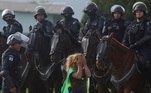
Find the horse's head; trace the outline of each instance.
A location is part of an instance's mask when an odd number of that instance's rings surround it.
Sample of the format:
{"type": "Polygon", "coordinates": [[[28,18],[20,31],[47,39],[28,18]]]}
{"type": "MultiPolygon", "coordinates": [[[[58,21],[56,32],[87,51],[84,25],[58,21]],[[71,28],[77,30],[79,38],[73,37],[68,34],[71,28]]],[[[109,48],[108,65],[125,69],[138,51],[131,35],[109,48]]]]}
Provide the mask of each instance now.
{"type": "Polygon", "coordinates": [[[101,69],[105,69],[108,67],[105,67],[109,64],[108,61],[109,63],[110,49],[112,49],[112,47],[109,43],[110,39],[112,39],[112,33],[111,35],[107,35],[103,37],[102,38],[99,43],[97,47],[96,63],[97,68],[101,69]]]}
{"type": "Polygon", "coordinates": [[[66,37],[66,36],[63,29],[56,27],[55,32],[51,40],[51,47],[50,54],[49,54],[52,61],[54,61],[54,58],[55,60],[57,55],[59,60],[60,55],[59,57],[59,53],[61,55],[65,47],[64,46],[65,42],[66,43],[68,37],[66,37]]]}
{"type": "Polygon", "coordinates": [[[71,34],[63,29],[57,29],[55,34],[53,36],[51,40],[51,46],[50,57],[52,61],[54,60],[56,60],[54,61],[59,60],[66,57],[70,54],[73,53],[78,52],[80,51],[79,44],[76,40],[74,40],[72,36],[69,35],[71,34]]]}
{"type": "Polygon", "coordinates": [[[109,68],[107,67],[111,64],[115,67],[113,68],[118,68],[118,72],[119,71],[123,69],[126,69],[127,67],[132,65],[134,63],[132,62],[134,59],[134,53],[129,50],[129,48],[128,48],[119,42],[114,38],[113,39],[113,34],[105,36],[100,40],[100,42],[98,46],[97,54],[96,59],[97,60],[96,63],[97,67],[100,68],[109,68]]]}
{"type": "Polygon", "coordinates": [[[91,45],[92,46],[94,46],[92,47],[97,46],[98,43],[100,38],[100,35],[97,30],[93,30],[91,29],[89,30],[88,30],[86,34],[82,39],[81,43],[83,51],[84,54],[87,55],[89,49],[88,48],[88,47],[92,49],[91,45]]]}

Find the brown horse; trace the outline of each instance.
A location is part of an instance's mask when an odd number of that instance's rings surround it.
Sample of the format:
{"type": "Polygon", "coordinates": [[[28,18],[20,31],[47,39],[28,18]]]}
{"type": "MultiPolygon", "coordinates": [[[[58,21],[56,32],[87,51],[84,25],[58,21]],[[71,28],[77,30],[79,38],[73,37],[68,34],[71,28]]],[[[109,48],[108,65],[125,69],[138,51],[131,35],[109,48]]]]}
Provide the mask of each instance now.
{"type": "Polygon", "coordinates": [[[111,75],[111,81],[114,86],[116,89],[118,93],[131,93],[135,91],[141,83],[141,78],[142,80],[140,73],[138,72],[136,63],[135,58],[135,53],[131,52],[130,49],[123,45],[115,39],[112,37],[112,33],[111,35],[104,36],[100,42],[98,46],[99,48],[99,55],[97,56],[98,62],[102,62],[100,63],[105,65],[102,66],[106,67],[110,62],[112,64],[110,73],[111,75]]]}

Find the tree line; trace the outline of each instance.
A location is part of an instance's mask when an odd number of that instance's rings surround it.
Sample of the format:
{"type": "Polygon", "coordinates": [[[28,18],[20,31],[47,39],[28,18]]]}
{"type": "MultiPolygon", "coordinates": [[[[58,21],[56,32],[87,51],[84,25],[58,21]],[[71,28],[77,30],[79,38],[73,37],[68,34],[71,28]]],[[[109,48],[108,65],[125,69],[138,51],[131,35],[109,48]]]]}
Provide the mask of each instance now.
{"type": "MultiPolygon", "coordinates": [[[[110,18],[111,16],[110,10],[111,6],[117,4],[122,5],[125,9],[126,10],[124,16],[123,17],[129,20],[133,20],[132,7],[134,3],[139,1],[143,2],[147,5],[148,9],[148,17],[151,17],[151,0],[92,0],[92,2],[95,2],[98,6],[99,9],[98,14],[102,16],[105,16],[106,18],[110,18]]],[[[85,23],[87,18],[87,17],[88,16],[84,15],[82,20],[80,21],[83,23],[85,23]]]]}

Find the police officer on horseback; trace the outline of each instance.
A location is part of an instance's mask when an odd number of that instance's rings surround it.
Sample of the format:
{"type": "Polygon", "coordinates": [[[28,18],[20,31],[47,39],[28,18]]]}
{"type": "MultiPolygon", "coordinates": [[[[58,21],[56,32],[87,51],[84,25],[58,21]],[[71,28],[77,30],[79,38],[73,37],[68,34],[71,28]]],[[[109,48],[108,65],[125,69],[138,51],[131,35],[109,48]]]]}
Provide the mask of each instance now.
{"type": "Polygon", "coordinates": [[[127,33],[125,35],[123,42],[125,45],[130,46],[128,47],[132,50],[137,50],[139,55],[138,59],[140,58],[144,58],[142,60],[138,60],[138,65],[140,65],[142,72],[143,70],[144,75],[143,75],[147,81],[151,84],[150,78],[151,78],[150,74],[149,74],[151,70],[151,21],[146,18],[146,16],[148,12],[147,5],[142,2],[138,2],[134,3],[132,10],[133,15],[134,13],[135,19],[127,28],[127,33]]]}
{"type": "Polygon", "coordinates": [[[89,33],[91,33],[95,32],[93,33],[97,32],[97,37],[100,38],[102,31],[105,19],[103,18],[105,17],[99,16],[98,15],[98,6],[93,2],[92,2],[88,4],[84,10],[84,12],[88,17],[88,19],[83,29],[83,31],[82,29],[80,36],[81,34],[80,38],[82,39],[83,36],[89,35],[89,33]]]}
{"type": "Polygon", "coordinates": [[[44,75],[46,67],[51,63],[49,56],[49,52],[51,48],[51,39],[53,35],[53,30],[54,28],[52,22],[47,20],[47,15],[45,10],[44,7],[40,6],[37,6],[35,9],[34,18],[35,18],[37,22],[32,28],[30,25],[30,31],[29,35],[28,35],[31,40],[30,40],[27,51],[27,55],[29,60],[32,64],[32,71],[29,72],[29,76],[31,76],[32,78],[30,78],[29,81],[31,85],[30,87],[32,92],[35,93],[42,93],[42,92],[46,93],[48,92],[50,88],[47,84],[48,83],[44,81],[42,77],[46,77],[44,75]],[[33,77],[32,75],[34,74],[35,75],[33,77]],[[36,78],[37,79],[32,79],[34,78],[36,78]],[[41,74],[42,73],[44,74],[41,74]]]}
{"type": "MultiPolygon", "coordinates": [[[[53,35],[53,25],[51,21],[46,20],[47,16],[45,9],[41,6],[37,6],[35,9],[34,17],[37,21],[36,25],[33,26],[33,29],[30,25],[29,29],[30,27],[29,31],[30,29],[29,37],[31,37],[32,38],[34,33],[38,33],[43,37],[44,37],[47,42],[48,42],[48,43],[50,47],[50,43],[52,42],[50,42],[53,35]]],[[[29,43],[29,48],[27,49],[32,50],[37,50],[32,47],[35,46],[34,44],[33,41],[34,43],[35,38],[32,39],[33,42],[32,43],[29,43]]]]}
{"type": "Polygon", "coordinates": [[[56,27],[60,26],[61,27],[63,28],[60,28],[64,30],[68,32],[67,33],[71,36],[72,36],[72,38],[78,41],[80,26],[81,28],[80,23],[78,20],[78,19],[72,17],[74,14],[73,8],[71,6],[67,6],[63,8],[61,14],[63,17],[62,19],[57,22],[56,27]]]}
{"type": "Polygon", "coordinates": [[[21,46],[23,47],[25,47],[21,45],[24,43],[24,44],[28,42],[29,38],[22,34],[18,32],[14,34],[11,34],[7,39],[7,43],[9,46],[7,50],[5,50],[2,56],[2,66],[0,74],[3,78],[2,83],[2,93],[20,93],[20,92],[19,88],[20,90],[21,76],[20,57],[20,53],[19,53],[21,46]],[[27,42],[22,39],[22,36],[24,36],[28,39],[27,42]]]}
{"type": "Polygon", "coordinates": [[[52,22],[51,22],[47,20],[46,21],[47,15],[45,9],[41,6],[39,6],[35,8],[35,12],[34,17],[37,21],[36,26],[35,24],[32,31],[41,31],[41,34],[43,34],[43,36],[51,38],[53,34],[53,26],[52,22]]]}
{"type": "Polygon", "coordinates": [[[114,37],[119,41],[122,42],[125,31],[126,28],[129,22],[123,19],[122,18],[123,14],[124,16],[125,11],[124,7],[120,5],[113,5],[110,10],[111,12],[112,18],[106,21],[102,32],[103,35],[107,35],[111,33],[114,33],[114,37]]]}
{"type": "MultiPolygon", "coordinates": [[[[81,30],[79,38],[81,41],[83,49],[83,51],[86,57],[88,66],[91,70],[91,72],[94,66],[94,62],[96,61],[96,54],[97,46],[101,37],[101,34],[103,27],[105,19],[101,16],[98,15],[98,10],[99,10],[97,5],[93,2],[90,3],[85,7],[84,12],[88,17],[88,19],[84,25],[83,29],[81,30]]],[[[97,91],[96,88],[96,82],[93,78],[92,76],[90,79],[90,90],[89,88],[90,93],[92,93],[97,91]]]]}
{"type": "Polygon", "coordinates": [[[15,19],[15,14],[13,10],[8,9],[4,9],[2,12],[2,17],[4,21],[7,21],[5,22],[9,25],[3,27],[4,34],[6,37],[7,38],[10,34],[14,34],[16,32],[21,32],[22,34],[23,30],[22,25],[16,20],[15,19]]]}

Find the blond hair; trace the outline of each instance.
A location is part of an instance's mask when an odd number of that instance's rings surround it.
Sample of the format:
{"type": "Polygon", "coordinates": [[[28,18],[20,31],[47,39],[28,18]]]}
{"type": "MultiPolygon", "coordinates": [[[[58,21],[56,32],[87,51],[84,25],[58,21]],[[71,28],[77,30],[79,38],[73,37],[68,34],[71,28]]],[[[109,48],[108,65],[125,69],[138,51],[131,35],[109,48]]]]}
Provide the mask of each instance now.
{"type": "Polygon", "coordinates": [[[77,60],[75,60],[84,54],[81,53],[74,53],[76,54],[72,54],[67,57],[65,66],[67,73],[71,65],[75,63],[77,60]]]}

